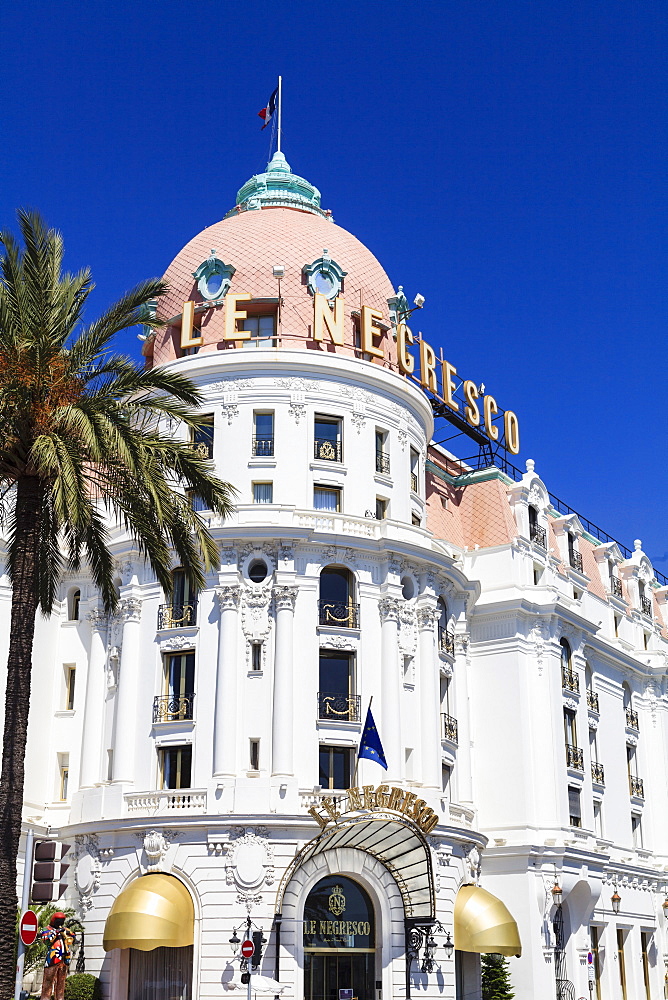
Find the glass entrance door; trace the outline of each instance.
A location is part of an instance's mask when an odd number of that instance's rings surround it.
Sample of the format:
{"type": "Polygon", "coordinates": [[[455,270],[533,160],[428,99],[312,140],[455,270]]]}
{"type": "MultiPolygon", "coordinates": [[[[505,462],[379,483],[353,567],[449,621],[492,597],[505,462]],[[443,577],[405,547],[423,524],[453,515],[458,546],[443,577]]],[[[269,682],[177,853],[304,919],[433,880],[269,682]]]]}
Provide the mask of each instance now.
{"type": "Polygon", "coordinates": [[[359,884],[345,876],[333,875],[321,880],[309,893],[304,910],[304,999],[310,1000],[375,1000],[375,924],[373,907],[369,896],[359,884]],[[341,997],[341,990],[352,992],[341,997]]]}

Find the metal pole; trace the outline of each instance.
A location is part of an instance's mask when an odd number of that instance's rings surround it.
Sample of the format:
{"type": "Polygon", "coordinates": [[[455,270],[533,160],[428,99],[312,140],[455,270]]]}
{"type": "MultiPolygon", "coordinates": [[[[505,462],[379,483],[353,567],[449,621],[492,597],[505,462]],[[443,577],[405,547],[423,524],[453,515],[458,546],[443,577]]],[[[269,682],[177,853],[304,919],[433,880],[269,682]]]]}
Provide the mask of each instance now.
{"type": "MultiPolygon", "coordinates": [[[[279,74],[278,81],[278,117],[277,140],[277,151],[281,153],[281,143],[282,121],[282,78],[279,74]]],[[[249,1000],[250,1000],[250,989],[249,991],[249,1000]]]]}
{"type": "MultiPolygon", "coordinates": [[[[246,960],[247,964],[248,979],[247,990],[247,1000],[251,1000],[251,975],[252,957],[246,960]]],[[[252,941],[251,932],[251,919],[248,915],[247,922],[247,939],[252,941]]],[[[279,123],[280,121],[280,102],[279,104],[279,123]]],[[[280,124],[279,126],[279,138],[280,136],[280,124]]],[[[280,89],[279,91],[279,102],[280,100],[280,89]]],[[[280,86],[280,76],[279,78],[279,88],[280,86]]]]}
{"type": "MultiPolygon", "coordinates": [[[[34,833],[32,827],[29,827],[26,833],[26,837],[21,902],[21,915],[28,909],[30,897],[32,866],[33,845],[34,833]]],[[[19,1000],[22,988],[26,946],[22,942],[19,933],[14,999],[19,1000]]]]}

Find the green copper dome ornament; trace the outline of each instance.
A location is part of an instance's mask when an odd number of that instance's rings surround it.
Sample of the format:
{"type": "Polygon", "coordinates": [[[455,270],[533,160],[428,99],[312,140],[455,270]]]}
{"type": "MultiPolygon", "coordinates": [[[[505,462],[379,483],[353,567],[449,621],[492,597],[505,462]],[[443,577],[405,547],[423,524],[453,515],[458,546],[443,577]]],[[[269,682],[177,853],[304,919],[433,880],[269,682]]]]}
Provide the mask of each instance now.
{"type": "Polygon", "coordinates": [[[305,179],[293,173],[283,153],[276,152],[269,163],[266,172],[254,176],[247,181],[238,192],[236,206],[224,217],[227,218],[243,211],[257,210],[268,207],[288,207],[331,219],[331,213],[320,208],[321,196],[319,190],[305,179]]]}

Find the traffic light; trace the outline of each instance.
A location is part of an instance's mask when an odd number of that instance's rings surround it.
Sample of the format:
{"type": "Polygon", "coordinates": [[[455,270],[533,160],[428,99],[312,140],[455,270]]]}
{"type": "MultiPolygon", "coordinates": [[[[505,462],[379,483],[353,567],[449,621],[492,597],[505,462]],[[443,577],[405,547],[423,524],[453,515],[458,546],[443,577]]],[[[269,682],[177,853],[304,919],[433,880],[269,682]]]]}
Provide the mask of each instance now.
{"type": "Polygon", "coordinates": [[[71,845],[53,840],[35,841],[33,851],[33,862],[31,896],[31,902],[39,904],[55,901],[61,897],[67,887],[67,883],[62,881],[70,865],[62,860],[70,850],[71,845]]]}
{"type": "Polygon", "coordinates": [[[254,969],[258,968],[261,962],[262,954],[262,948],[266,940],[263,936],[263,932],[260,928],[260,930],[253,931],[252,936],[254,947],[254,952],[251,960],[252,966],[254,969]]]}

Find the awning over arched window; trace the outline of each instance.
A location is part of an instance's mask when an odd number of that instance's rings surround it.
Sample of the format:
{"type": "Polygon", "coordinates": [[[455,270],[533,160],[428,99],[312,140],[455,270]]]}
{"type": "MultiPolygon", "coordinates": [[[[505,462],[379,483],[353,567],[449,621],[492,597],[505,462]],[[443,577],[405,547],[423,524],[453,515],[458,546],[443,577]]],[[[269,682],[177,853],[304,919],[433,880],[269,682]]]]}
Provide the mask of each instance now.
{"type": "Polygon", "coordinates": [[[476,885],[464,885],[460,889],[456,898],[454,912],[454,948],[460,951],[480,953],[490,953],[515,956],[521,956],[521,944],[517,925],[511,914],[503,902],[486,890],[476,885]]]}
{"type": "Polygon", "coordinates": [[[171,875],[157,873],[139,877],[120,893],[113,903],[106,921],[103,940],[103,945],[105,952],[117,948],[132,948],[144,951],[150,951],[159,947],[184,947],[194,944],[194,908],[190,893],[180,881],[171,875]]]}

